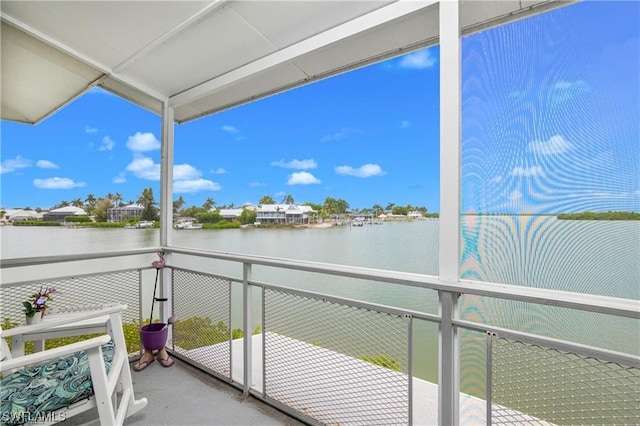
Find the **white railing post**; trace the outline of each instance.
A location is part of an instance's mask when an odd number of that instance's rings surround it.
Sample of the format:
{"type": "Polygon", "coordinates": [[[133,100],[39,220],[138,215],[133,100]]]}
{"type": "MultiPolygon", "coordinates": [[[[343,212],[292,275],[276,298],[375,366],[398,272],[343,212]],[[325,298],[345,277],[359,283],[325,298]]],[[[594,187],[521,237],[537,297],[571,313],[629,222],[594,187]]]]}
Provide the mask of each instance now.
{"type": "Polygon", "coordinates": [[[252,302],[251,298],[252,290],[249,284],[251,277],[252,265],[249,263],[243,263],[243,331],[244,335],[243,340],[243,392],[244,396],[248,396],[252,381],[252,318],[251,314],[252,302]]]}
{"type": "Polygon", "coordinates": [[[458,293],[439,291],[439,312],[441,319],[439,327],[439,352],[438,391],[438,425],[455,426],[459,424],[459,402],[460,350],[457,330],[452,321],[458,317],[458,293]]]}

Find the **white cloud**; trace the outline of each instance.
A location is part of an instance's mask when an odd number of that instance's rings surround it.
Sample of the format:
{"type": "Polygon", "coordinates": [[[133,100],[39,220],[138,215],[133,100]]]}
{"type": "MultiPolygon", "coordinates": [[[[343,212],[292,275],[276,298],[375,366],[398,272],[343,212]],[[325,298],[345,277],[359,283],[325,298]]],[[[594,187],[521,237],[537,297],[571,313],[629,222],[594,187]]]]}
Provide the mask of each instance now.
{"type": "MultiPolygon", "coordinates": [[[[173,188],[175,193],[194,193],[202,191],[216,191],[222,189],[218,183],[208,180],[202,178],[200,171],[191,165],[187,164],[174,165],[173,172],[173,188]]],[[[160,164],[154,163],[153,159],[146,157],[141,154],[136,154],[132,162],[127,165],[126,170],[133,173],[137,177],[143,179],[156,181],[160,179],[160,164]]],[[[125,178],[122,172],[118,177],[114,178],[114,184],[116,179],[123,182],[125,178]]]]}
{"type": "Polygon", "coordinates": [[[115,143],[108,136],[104,136],[102,140],[100,147],[97,149],[100,151],[110,151],[112,150],[115,143]]]}
{"type": "Polygon", "coordinates": [[[402,120],[400,126],[402,129],[407,128],[411,126],[411,122],[407,120],[402,120]]]}
{"type": "Polygon", "coordinates": [[[143,152],[157,150],[161,148],[161,144],[155,137],[153,133],[147,132],[144,133],[138,132],[134,135],[129,137],[126,144],[129,150],[139,152],[143,152]]]}
{"type": "Polygon", "coordinates": [[[572,144],[559,135],[554,135],[546,141],[540,141],[536,140],[532,141],[528,144],[528,150],[531,152],[542,155],[550,155],[563,153],[573,148],[572,144]]]}
{"type": "Polygon", "coordinates": [[[429,50],[423,50],[408,54],[401,58],[399,65],[402,68],[407,68],[418,69],[429,68],[435,65],[437,61],[435,57],[432,56],[429,50]]]}
{"type": "Polygon", "coordinates": [[[57,169],[60,167],[59,166],[52,162],[47,160],[39,160],[36,162],[36,166],[40,168],[47,169],[57,169]]]}
{"type": "Polygon", "coordinates": [[[317,167],[317,163],[313,159],[299,160],[295,159],[288,162],[286,162],[282,159],[278,161],[271,162],[271,166],[275,166],[284,168],[299,169],[303,170],[308,169],[313,169],[317,167]]]}
{"type": "Polygon", "coordinates": [[[216,168],[218,169],[214,169],[210,170],[210,173],[217,174],[225,174],[229,173],[226,169],[222,168],[216,168]]]}
{"type": "Polygon", "coordinates": [[[174,180],[191,180],[196,179],[201,177],[201,173],[194,167],[188,164],[180,164],[178,165],[174,165],[173,170],[173,176],[174,180]]]}
{"type": "Polygon", "coordinates": [[[302,171],[304,172],[297,172],[290,174],[287,181],[287,185],[297,185],[318,184],[322,182],[310,173],[302,171]]]}
{"type": "Polygon", "coordinates": [[[151,158],[143,156],[142,154],[135,154],[133,161],[126,166],[126,170],[133,173],[137,177],[142,179],[151,180],[160,180],[160,164],[155,164],[151,158]]]}
{"type": "Polygon", "coordinates": [[[174,181],[174,185],[173,188],[175,193],[194,193],[202,191],[216,191],[221,189],[219,184],[209,180],[198,178],[200,179],[184,180],[174,181]]]}
{"type": "Polygon", "coordinates": [[[83,187],[87,185],[83,182],[75,182],[71,179],[67,178],[53,177],[54,178],[42,179],[33,179],[33,185],[38,188],[43,189],[69,189],[77,187],[83,187]]]}
{"type": "Polygon", "coordinates": [[[97,133],[98,129],[96,128],[94,128],[88,125],[86,125],[85,128],[85,132],[88,133],[97,133]]]}
{"type": "Polygon", "coordinates": [[[126,183],[126,177],[124,172],[122,172],[120,173],[112,179],[112,183],[117,184],[126,183]]]}
{"type": "Polygon", "coordinates": [[[13,172],[19,169],[31,167],[32,161],[24,158],[20,156],[16,156],[15,158],[5,160],[0,163],[0,174],[8,173],[13,172]]]}
{"type": "Polygon", "coordinates": [[[490,184],[496,184],[502,181],[502,176],[498,175],[496,175],[487,182],[490,184]]]}
{"type": "Polygon", "coordinates": [[[366,164],[358,168],[354,168],[350,166],[339,166],[334,169],[337,174],[341,175],[356,176],[354,177],[366,178],[368,177],[385,175],[386,174],[379,165],[375,164],[366,164]]]}
{"type": "Polygon", "coordinates": [[[247,185],[250,187],[262,187],[266,186],[266,184],[262,182],[251,182],[247,185]]]}
{"type": "Polygon", "coordinates": [[[540,176],[544,176],[544,171],[540,166],[522,167],[518,166],[514,167],[510,173],[511,176],[532,177],[540,176]]]}
{"type": "Polygon", "coordinates": [[[320,141],[324,142],[339,141],[344,139],[352,134],[361,133],[360,129],[348,128],[342,128],[341,130],[333,134],[329,134],[322,137],[320,141]]]}
{"type": "Polygon", "coordinates": [[[221,129],[226,132],[229,133],[237,133],[239,130],[233,126],[229,125],[223,125],[221,129]]]}

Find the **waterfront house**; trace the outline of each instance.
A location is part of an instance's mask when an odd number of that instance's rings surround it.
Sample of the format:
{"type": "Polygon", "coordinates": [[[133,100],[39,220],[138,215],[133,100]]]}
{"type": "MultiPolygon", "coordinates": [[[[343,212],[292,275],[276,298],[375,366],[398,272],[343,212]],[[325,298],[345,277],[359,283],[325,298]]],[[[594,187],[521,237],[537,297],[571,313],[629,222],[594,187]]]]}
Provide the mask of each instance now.
{"type": "MultiPolygon", "coordinates": [[[[191,376],[174,369],[139,373],[172,381],[135,383],[149,395],[149,409],[129,424],[253,423],[245,417],[247,404],[211,403],[215,388],[228,383],[249,401],[259,400],[310,424],[458,424],[511,423],[602,424],[614,418],[624,424],[638,422],[640,363],[637,354],[590,344],[594,334],[626,341],[637,335],[640,312],[637,298],[597,292],[619,288],[620,278],[636,280],[637,263],[618,266],[616,274],[595,274],[596,285],[555,289],[554,271],[571,279],[581,272],[575,264],[555,263],[555,257],[529,259],[529,248],[547,243],[548,222],[513,217],[490,229],[482,219],[461,215],[462,175],[481,180],[479,187],[495,178],[495,173],[484,174],[490,156],[515,166],[514,174],[541,177],[536,168],[524,170],[516,161],[528,144],[503,140],[499,156],[474,150],[475,164],[462,174],[462,127],[466,120],[487,132],[487,142],[540,125],[551,129],[573,111],[566,107],[567,87],[590,93],[563,41],[578,38],[593,59],[592,42],[603,37],[607,16],[589,23],[589,38],[568,37],[563,21],[582,7],[620,7],[628,2],[421,0],[413,1],[291,2],[266,1],[170,2],[92,2],[2,1],[2,119],[37,124],[82,94],[98,86],[162,116],[162,151],[160,168],[160,226],[157,246],[116,252],[57,255],[35,258],[2,259],[2,313],[16,321],[23,319],[19,301],[38,284],[49,283],[65,290],[56,303],[120,302],[129,304],[127,322],[143,319],[142,288],[159,275],[162,295],[171,298],[159,311],[164,322],[175,312],[181,320],[170,333],[169,348],[175,357],[220,380],[212,387],[182,385],[191,376]],[[172,223],[174,148],[174,126],[364,66],[437,45],[438,94],[440,211],[437,235],[438,253],[433,274],[270,257],[190,248],[175,244],[172,223]],[[499,31],[478,42],[470,59],[485,77],[466,82],[474,102],[499,91],[513,108],[502,117],[471,102],[462,116],[462,39],[496,27],[499,31]],[[499,71],[507,67],[494,56],[508,56],[514,64],[539,39],[549,40],[555,47],[540,58],[552,67],[539,75],[530,75],[524,67],[516,76],[528,91],[500,90],[499,71]],[[560,10],[565,11],[534,32],[504,39],[502,28],[560,10]],[[217,341],[181,338],[179,323],[205,324],[199,317],[212,321],[217,341]],[[415,309],[385,305],[386,292],[418,292],[415,309]],[[415,352],[414,343],[428,334],[438,361],[427,366],[415,352]],[[306,282],[308,276],[320,276],[328,285],[322,291],[292,287],[291,282],[306,282]],[[509,280],[501,281],[481,263],[488,258],[500,260],[509,280]],[[415,374],[415,369],[437,368],[429,394],[415,374]],[[541,116],[534,103],[539,98],[564,108],[556,115],[541,116]],[[555,337],[566,324],[560,312],[589,325],[555,337]],[[363,284],[373,284],[383,301],[374,303],[356,290],[363,284]],[[337,278],[341,287],[353,290],[349,298],[326,293],[337,278]],[[159,250],[168,260],[161,273],[148,266],[159,250]],[[218,265],[225,262],[236,266],[234,274],[219,273],[218,265]],[[473,394],[465,393],[461,383],[470,377],[473,394]],[[230,333],[232,317],[243,333],[230,333]],[[576,77],[576,86],[553,76],[576,77]],[[513,259],[528,263],[512,268],[513,259]],[[427,300],[434,302],[431,310],[423,309],[427,300]],[[463,235],[477,238],[466,245],[463,235]]],[[[548,252],[569,254],[598,263],[598,243],[576,244],[581,230],[548,252]]],[[[571,144],[551,138],[552,145],[539,140],[529,146],[537,155],[555,153],[571,144]]],[[[564,171],[558,184],[603,166],[595,160],[564,171]]],[[[595,135],[605,134],[614,117],[603,116],[601,122],[591,121],[595,135]]],[[[286,209],[263,210],[265,220],[287,220],[286,209]]],[[[615,228],[605,236],[612,241],[627,236],[615,228]]],[[[305,212],[292,206],[292,219],[305,219],[305,212]]],[[[601,74],[620,71],[614,66],[604,66],[601,74]]],[[[616,85],[623,93],[628,82],[621,78],[616,85]]],[[[584,108],[598,100],[595,96],[581,102],[584,108]]],[[[610,49],[609,61],[623,56],[610,49]]],[[[588,135],[574,126],[572,134],[588,135]]],[[[498,192],[487,191],[480,200],[498,192]]]]}
{"type": "Polygon", "coordinates": [[[129,219],[136,218],[140,219],[145,208],[139,204],[134,203],[129,205],[118,207],[111,208],[107,210],[107,222],[122,222],[129,219]]]}
{"type": "Polygon", "coordinates": [[[256,207],[250,204],[246,204],[241,208],[223,208],[219,209],[219,213],[222,218],[228,221],[238,220],[242,214],[245,209],[251,211],[256,211],[256,207]]]}
{"type": "Polygon", "coordinates": [[[238,219],[242,213],[243,209],[239,209],[237,208],[235,209],[221,209],[220,208],[219,213],[222,217],[224,219],[228,221],[232,221],[238,219]]]}
{"type": "Polygon", "coordinates": [[[12,222],[28,220],[43,220],[43,212],[39,213],[33,210],[15,209],[10,209],[5,211],[4,217],[0,219],[5,222],[12,222]]]}
{"type": "Polygon", "coordinates": [[[51,221],[64,222],[66,216],[86,216],[87,214],[84,209],[77,207],[71,206],[67,206],[48,211],[43,214],[43,221],[51,221]]]}
{"type": "Polygon", "coordinates": [[[297,204],[266,204],[259,206],[256,212],[257,213],[256,222],[262,224],[272,223],[281,224],[309,224],[311,219],[311,214],[316,212],[310,206],[297,204]]]}

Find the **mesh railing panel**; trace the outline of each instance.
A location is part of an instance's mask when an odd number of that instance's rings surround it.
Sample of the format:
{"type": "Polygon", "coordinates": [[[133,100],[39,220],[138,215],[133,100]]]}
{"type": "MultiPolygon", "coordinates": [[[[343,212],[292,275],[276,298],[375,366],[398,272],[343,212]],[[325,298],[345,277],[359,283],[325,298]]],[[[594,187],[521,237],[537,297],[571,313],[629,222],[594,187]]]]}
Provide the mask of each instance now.
{"type": "Polygon", "coordinates": [[[548,348],[504,338],[495,338],[492,344],[492,397],[491,418],[493,424],[541,424],[545,422],[570,425],[637,424],[640,418],[640,369],[548,348]]]}
{"type": "Polygon", "coordinates": [[[265,323],[264,373],[265,395],[322,423],[347,425],[404,424],[409,423],[409,378],[407,374],[408,358],[408,318],[327,301],[266,289],[264,309],[265,323]]]}
{"type": "Polygon", "coordinates": [[[231,280],[199,273],[173,269],[173,311],[178,320],[173,327],[173,347],[175,351],[203,367],[216,372],[226,377],[231,377],[230,359],[231,353],[230,304],[231,280]]]}
{"type": "Polygon", "coordinates": [[[17,286],[0,288],[0,304],[3,319],[8,318],[10,322],[24,323],[24,314],[22,310],[22,302],[28,300],[32,294],[37,293],[41,287],[55,287],[59,293],[52,294],[54,300],[48,303],[53,311],[88,309],[105,305],[120,304],[125,304],[129,307],[123,314],[123,322],[139,321],[140,304],[139,299],[139,272],[135,270],[118,272],[33,282],[17,286]]]}

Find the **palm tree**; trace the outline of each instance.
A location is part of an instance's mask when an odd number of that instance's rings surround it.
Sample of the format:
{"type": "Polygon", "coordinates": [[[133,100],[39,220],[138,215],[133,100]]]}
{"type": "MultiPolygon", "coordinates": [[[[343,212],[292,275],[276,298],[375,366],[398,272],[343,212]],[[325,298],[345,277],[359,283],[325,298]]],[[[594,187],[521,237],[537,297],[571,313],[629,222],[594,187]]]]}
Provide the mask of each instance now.
{"type": "Polygon", "coordinates": [[[113,197],[113,201],[115,206],[122,207],[122,204],[123,198],[121,194],[122,193],[116,192],[114,196],[113,197]]]}
{"type": "Polygon", "coordinates": [[[262,206],[263,205],[276,204],[274,200],[271,196],[267,195],[265,195],[261,197],[258,203],[258,205],[262,206]]]}
{"type": "Polygon", "coordinates": [[[97,200],[93,194],[89,193],[86,198],[85,200],[86,204],[85,209],[88,215],[94,214],[93,213],[93,211],[97,200]]]}
{"type": "Polygon", "coordinates": [[[76,198],[71,201],[71,205],[75,207],[82,208],[84,205],[84,203],[82,199],[80,198],[76,198]]]}
{"type": "Polygon", "coordinates": [[[202,206],[202,208],[206,211],[211,211],[215,206],[215,201],[210,197],[206,199],[202,206]]]}
{"type": "Polygon", "coordinates": [[[184,199],[181,195],[177,200],[173,202],[173,209],[174,213],[176,213],[181,210],[186,201],[184,199]]]}
{"type": "Polygon", "coordinates": [[[142,192],[137,201],[137,203],[143,207],[143,211],[141,217],[142,220],[155,220],[157,217],[157,210],[154,205],[156,204],[152,190],[152,188],[145,188],[142,192]]]}
{"type": "Polygon", "coordinates": [[[292,195],[289,194],[285,196],[282,202],[282,204],[294,204],[294,199],[292,195]]]}

